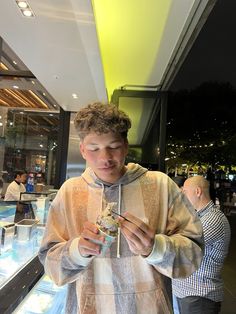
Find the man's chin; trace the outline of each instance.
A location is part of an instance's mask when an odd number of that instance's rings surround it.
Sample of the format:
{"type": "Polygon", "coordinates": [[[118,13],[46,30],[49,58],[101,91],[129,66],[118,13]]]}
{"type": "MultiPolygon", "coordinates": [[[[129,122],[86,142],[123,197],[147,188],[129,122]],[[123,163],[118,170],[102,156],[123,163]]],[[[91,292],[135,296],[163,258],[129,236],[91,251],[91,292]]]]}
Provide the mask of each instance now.
{"type": "Polygon", "coordinates": [[[107,182],[108,183],[112,183],[116,182],[119,177],[120,177],[119,174],[115,173],[111,168],[109,172],[108,170],[102,171],[98,171],[97,174],[99,178],[103,181],[107,182]]]}

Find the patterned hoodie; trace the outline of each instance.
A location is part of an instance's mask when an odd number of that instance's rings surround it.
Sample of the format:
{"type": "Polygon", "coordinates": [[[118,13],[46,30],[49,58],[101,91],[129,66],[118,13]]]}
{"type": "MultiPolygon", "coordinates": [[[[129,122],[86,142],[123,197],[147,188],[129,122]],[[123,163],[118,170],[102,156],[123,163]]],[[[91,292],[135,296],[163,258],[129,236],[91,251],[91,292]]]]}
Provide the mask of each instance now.
{"type": "Polygon", "coordinates": [[[58,192],[51,206],[44,235],[39,254],[39,258],[45,267],[45,271],[57,285],[68,284],[68,289],[66,307],[66,313],[103,314],[143,314],[172,313],[169,295],[169,283],[166,277],[173,278],[184,278],[190,275],[199,267],[202,257],[202,229],[200,221],[190,204],[174,182],[165,174],[155,171],[150,171],[136,164],[128,164],[126,173],[115,183],[110,185],[98,179],[91,169],[87,168],[81,177],[71,178],[64,183],[58,192]],[[85,221],[95,222],[102,209],[102,202],[104,198],[109,202],[118,202],[118,211],[122,213],[128,211],[141,219],[156,231],[154,246],[150,255],[146,258],[132,253],[125,239],[121,234],[119,239],[114,243],[104,256],[90,257],[81,256],[78,249],[78,242],[85,221]]]}

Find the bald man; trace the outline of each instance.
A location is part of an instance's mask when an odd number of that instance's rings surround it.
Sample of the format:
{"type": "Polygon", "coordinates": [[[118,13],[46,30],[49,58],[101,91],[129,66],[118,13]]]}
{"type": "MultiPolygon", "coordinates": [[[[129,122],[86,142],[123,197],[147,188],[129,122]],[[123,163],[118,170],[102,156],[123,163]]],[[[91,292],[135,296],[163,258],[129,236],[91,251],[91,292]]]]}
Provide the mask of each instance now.
{"type": "Polygon", "coordinates": [[[224,260],[227,255],[230,239],[230,227],[227,219],[219,207],[214,205],[213,201],[210,199],[209,186],[209,182],[202,176],[195,176],[187,179],[184,183],[182,190],[194,207],[202,223],[205,243],[205,250],[202,262],[200,268],[194,273],[186,279],[176,279],[172,280],[172,288],[174,297],[176,297],[180,314],[202,314],[216,314],[220,313],[221,303],[223,300],[223,281],[221,276],[221,272],[224,260]]]}

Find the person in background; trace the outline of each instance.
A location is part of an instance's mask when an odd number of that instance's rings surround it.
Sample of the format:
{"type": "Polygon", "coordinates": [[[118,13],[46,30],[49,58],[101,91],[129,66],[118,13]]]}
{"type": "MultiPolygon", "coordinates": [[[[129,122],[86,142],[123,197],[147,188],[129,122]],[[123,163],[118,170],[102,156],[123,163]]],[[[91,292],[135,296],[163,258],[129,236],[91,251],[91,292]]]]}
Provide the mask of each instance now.
{"type": "Polygon", "coordinates": [[[172,180],[177,184],[179,188],[182,188],[183,185],[185,180],[187,179],[183,176],[175,176],[177,177],[172,177],[172,180]]]}
{"type": "Polygon", "coordinates": [[[26,181],[27,177],[27,173],[25,171],[21,171],[19,170],[15,172],[14,177],[14,181],[9,184],[6,191],[4,199],[4,201],[17,201],[21,198],[20,197],[21,192],[25,192],[26,190],[24,184],[26,181]]]}
{"type": "Polygon", "coordinates": [[[210,197],[209,188],[209,182],[202,176],[195,176],[187,179],[184,183],[182,190],[194,207],[202,223],[205,243],[205,250],[202,262],[199,269],[186,279],[172,279],[172,290],[173,294],[177,299],[179,313],[183,314],[196,313],[213,314],[220,313],[221,303],[223,299],[223,281],[221,276],[221,272],[225,257],[227,256],[230,239],[230,227],[227,219],[219,207],[215,206],[210,197]]]}
{"type": "Polygon", "coordinates": [[[149,171],[137,164],[131,163],[125,166],[125,158],[128,152],[128,145],[127,134],[131,124],[129,117],[112,104],[107,105],[96,103],[82,108],[77,114],[74,122],[80,138],[80,151],[87,163],[88,167],[80,177],[68,179],[59,190],[50,208],[44,235],[39,252],[39,258],[44,265],[45,271],[54,282],[58,285],[68,284],[68,289],[65,313],[115,314],[172,313],[171,299],[171,285],[166,276],[174,278],[187,277],[199,267],[202,257],[202,229],[200,221],[192,207],[173,181],[166,174],[155,171],[149,171]],[[96,222],[97,218],[102,212],[103,198],[108,202],[117,202],[116,212],[124,217],[119,219],[120,231],[115,241],[103,256],[100,251],[106,239],[100,234],[96,222]]]}

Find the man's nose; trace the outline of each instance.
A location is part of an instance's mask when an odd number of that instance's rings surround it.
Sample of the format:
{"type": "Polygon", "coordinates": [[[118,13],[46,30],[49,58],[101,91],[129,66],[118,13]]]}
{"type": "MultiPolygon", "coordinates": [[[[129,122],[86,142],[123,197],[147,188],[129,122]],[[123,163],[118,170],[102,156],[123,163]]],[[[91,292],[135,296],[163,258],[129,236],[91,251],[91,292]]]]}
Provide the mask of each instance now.
{"type": "Polygon", "coordinates": [[[100,152],[100,157],[99,155],[100,159],[107,160],[111,159],[112,155],[110,150],[108,149],[102,149],[100,152]]]}

